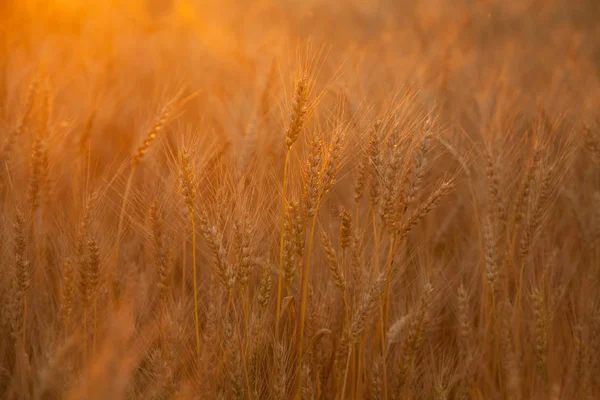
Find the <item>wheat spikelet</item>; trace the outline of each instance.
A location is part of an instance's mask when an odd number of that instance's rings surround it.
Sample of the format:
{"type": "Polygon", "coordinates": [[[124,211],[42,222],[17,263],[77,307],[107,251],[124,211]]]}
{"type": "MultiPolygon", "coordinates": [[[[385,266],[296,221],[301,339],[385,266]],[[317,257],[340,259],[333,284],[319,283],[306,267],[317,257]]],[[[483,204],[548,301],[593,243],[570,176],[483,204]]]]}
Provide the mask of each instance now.
{"type": "Polygon", "coordinates": [[[371,207],[374,209],[378,203],[380,195],[380,176],[382,164],[382,156],[380,148],[380,142],[379,133],[382,124],[381,121],[377,121],[372,130],[369,140],[368,152],[369,168],[369,198],[371,207]]]}
{"type": "MultiPolygon", "coordinates": [[[[319,316],[320,306],[317,302],[315,291],[311,285],[308,289],[307,308],[307,318],[305,326],[306,336],[310,338],[315,336],[317,329],[318,320],[319,316]]],[[[312,353],[312,348],[309,346],[306,351],[306,353],[312,353]]]]}
{"type": "Polygon", "coordinates": [[[548,168],[545,172],[541,184],[540,191],[537,198],[536,204],[528,220],[521,239],[521,243],[520,254],[522,259],[525,259],[529,253],[536,237],[542,225],[547,204],[550,199],[552,187],[552,181],[554,177],[552,168],[548,168]]]}
{"type": "Polygon", "coordinates": [[[321,190],[320,197],[321,197],[328,193],[334,183],[338,169],[339,169],[340,165],[341,152],[343,143],[344,136],[344,132],[338,132],[334,134],[333,142],[330,147],[329,153],[321,175],[321,190]]]}
{"type": "Polygon", "coordinates": [[[372,375],[371,384],[371,390],[369,399],[373,400],[377,400],[382,398],[382,385],[383,387],[382,378],[382,364],[384,361],[382,357],[378,357],[374,362],[374,367],[372,375]]]}
{"type": "Polygon", "coordinates": [[[97,311],[98,289],[100,281],[100,251],[95,238],[92,235],[87,241],[89,256],[88,267],[86,271],[86,289],[85,287],[86,304],[93,306],[93,349],[95,353],[96,343],[97,330],[96,326],[97,322],[97,311]]]}
{"type": "Polygon", "coordinates": [[[573,377],[573,382],[574,394],[577,394],[579,388],[584,376],[585,347],[584,336],[584,329],[582,325],[577,325],[574,330],[573,370],[574,370],[573,377]]]}
{"type": "Polygon", "coordinates": [[[363,255],[363,249],[360,237],[355,231],[351,238],[352,240],[350,250],[350,260],[351,274],[353,282],[353,285],[355,288],[359,286],[363,275],[363,269],[362,271],[363,263],[362,257],[363,255]]]}
{"type": "Polygon", "coordinates": [[[87,355],[87,346],[88,324],[91,320],[92,324],[94,345],[95,349],[96,327],[96,299],[99,282],[99,272],[100,260],[99,249],[95,238],[88,233],[85,242],[84,252],[79,262],[79,291],[81,304],[84,340],[84,350],[87,355]]]}
{"type": "Polygon", "coordinates": [[[485,218],[484,227],[484,236],[485,258],[486,277],[492,294],[496,300],[500,289],[500,275],[496,250],[497,247],[496,236],[494,232],[494,228],[489,216],[485,218]]]}
{"type": "Polygon", "coordinates": [[[541,150],[536,144],[533,150],[533,156],[532,156],[528,166],[515,203],[514,210],[514,217],[515,223],[519,224],[523,219],[525,215],[525,209],[528,203],[531,192],[531,189],[534,182],[535,176],[541,160],[541,150]]]}
{"type": "Polygon", "coordinates": [[[304,257],[305,243],[306,236],[305,225],[305,219],[299,204],[297,201],[294,201],[294,217],[292,222],[291,239],[296,253],[296,260],[301,263],[304,257]]]}
{"type": "Polygon", "coordinates": [[[323,230],[321,232],[321,239],[325,253],[328,266],[333,276],[335,285],[336,285],[345,299],[346,287],[346,281],[342,270],[338,262],[336,253],[334,249],[328,234],[323,230]]]}
{"type": "Polygon", "coordinates": [[[447,400],[449,395],[449,388],[447,387],[447,383],[445,382],[445,378],[442,373],[441,375],[437,376],[435,380],[434,387],[435,400],[447,400]]]}
{"type": "Polygon", "coordinates": [[[373,284],[365,294],[362,299],[352,320],[350,328],[350,339],[356,343],[367,327],[371,320],[374,316],[380,299],[383,294],[385,287],[385,274],[381,273],[377,278],[373,284]]]}
{"type": "Polygon", "coordinates": [[[368,178],[369,166],[369,157],[366,152],[362,160],[361,160],[356,168],[356,172],[355,191],[354,195],[355,203],[358,205],[363,196],[365,188],[366,183],[368,178]]]}
{"type": "Polygon", "coordinates": [[[268,261],[264,261],[261,266],[259,286],[258,297],[258,302],[260,309],[260,313],[262,314],[266,308],[269,302],[271,293],[272,283],[270,264],[268,261]]]}
{"type": "Polygon", "coordinates": [[[95,239],[88,236],[86,243],[85,263],[83,268],[79,271],[80,275],[79,282],[80,284],[79,289],[83,308],[85,311],[89,307],[97,284],[99,279],[99,275],[98,266],[99,262],[98,247],[95,239]]]}
{"type": "Polygon", "coordinates": [[[441,183],[425,202],[419,204],[409,217],[402,227],[398,231],[397,236],[400,241],[406,237],[418,224],[426,215],[438,206],[441,200],[453,190],[455,184],[453,180],[446,180],[441,183]]]}
{"type": "MultiPolygon", "coordinates": [[[[351,356],[352,347],[352,343],[347,330],[343,332],[343,333],[336,350],[335,353],[334,365],[336,377],[338,382],[342,382],[347,382],[348,370],[349,364],[349,360],[351,356]]],[[[343,396],[344,389],[346,385],[341,384],[342,388],[341,391],[343,396]]],[[[340,384],[338,383],[338,387],[340,384]]]]}
{"type": "Polygon", "coordinates": [[[193,173],[189,154],[187,150],[183,149],[180,158],[179,188],[189,212],[194,213],[196,195],[195,178],[193,173]]]}
{"type": "Polygon", "coordinates": [[[68,332],[73,308],[73,301],[75,285],[75,278],[73,264],[70,258],[67,258],[63,265],[61,295],[61,314],[65,331],[68,332]]]}
{"type": "Polygon", "coordinates": [[[463,357],[466,355],[470,345],[470,341],[472,337],[472,330],[470,318],[469,295],[462,282],[457,291],[458,325],[458,335],[460,343],[460,350],[463,357]]]}
{"type": "Polygon", "coordinates": [[[548,328],[548,317],[546,309],[546,303],[542,293],[536,287],[531,294],[531,299],[533,306],[534,328],[535,346],[536,364],[543,379],[546,384],[548,379],[547,364],[548,340],[547,336],[548,328]]]}
{"type": "Polygon", "coordinates": [[[132,157],[132,167],[135,168],[140,164],[149,148],[159,133],[164,130],[166,124],[173,111],[175,99],[170,101],[165,104],[160,112],[156,121],[144,139],[135,152],[132,157]]]}
{"type": "Polygon", "coordinates": [[[307,167],[307,180],[304,186],[304,196],[306,213],[308,218],[312,217],[316,214],[319,200],[320,166],[322,159],[321,143],[319,139],[315,134],[310,137],[309,147],[309,151],[307,167]]]}
{"type": "Polygon", "coordinates": [[[417,310],[408,320],[405,327],[406,335],[402,343],[402,354],[400,368],[398,375],[399,379],[398,386],[405,386],[405,394],[411,382],[414,361],[418,351],[420,350],[425,334],[427,331],[430,318],[431,304],[431,297],[433,293],[433,288],[431,284],[427,283],[424,288],[424,292],[422,296],[421,301],[417,310]]]}
{"type": "Polygon", "coordinates": [[[47,168],[48,168],[47,159],[48,161],[47,149],[40,135],[36,135],[34,143],[32,147],[31,156],[31,173],[28,194],[28,199],[31,214],[34,215],[38,208],[40,200],[40,196],[48,173],[47,168]]]}
{"type": "Polygon", "coordinates": [[[425,133],[413,162],[412,170],[408,180],[403,189],[404,196],[403,197],[403,201],[405,210],[409,208],[413,202],[416,194],[420,188],[427,166],[427,155],[430,144],[430,122],[428,119],[425,124],[425,133]]]}
{"type": "Polygon", "coordinates": [[[391,325],[388,331],[386,336],[387,340],[387,346],[388,352],[392,346],[400,341],[402,335],[405,331],[406,326],[412,315],[404,315],[391,325]]]}
{"type": "Polygon", "coordinates": [[[307,112],[307,108],[306,105],[308,97],[308,77],[304,74],[296,83],[295,97],[291,113],[289,126],[286,132],[286,146],[290,149],[298,138],[304,125],[307,112]]]}
{"type": "Polygon", "coordinates": [[[500,180],[497,166],[494,161],[492,155],[488,152],[485,156],[487,161],[486,166],[486,174],[491,207],[493,207],[496,219],[500,223],[504,222],[505,218],[504,209],[504,202],[500,193],[500,180]]]}
{"type": "Polygon", "coordinates": [[[396,139],[397,133],[390,140],[390,147],[386,159],[382,184],[383,188],[382,203],[381,213],[389,233],[393,233],[397,228],[399,222],[398,203],[400,187],[398,183],[398,176],[402,161],[400,149],[396,139]]]}
{"type": "Polygon", "coordinates": [[[224,288],[229,293],[232,291],[236,281],[236,276],[235,272],[228,261],[226,251],[215,226],[204,228],[204,236],[208,244],[213,256],[218,275],[224,288]]]}
{"type": "Polygon", "coordinates": [[[26,233],[25,220],[22,214],[17,209],[14,226],[14,246],[13,250],[14,256],[15,279],[14,284],[14,297],[13,301],[16,306],[16,313],[13,325],[13,333],[17,339],[21,340],[24,350],[26,347],[26,329],[27,313],[28,295],[31,284],[32,273],[29,261],[26,260],[26,233]]]}
{"type": "Polygon", "coordinates": [[[351,246],[352,238],[352,215],[343,207],[340,212],[340,230],[339,235],[340,247],[342,250],[343,256],[347,249],[351,246]]]}
{"type": "MultiPolygon", "coordinates": [[[[289,295],[290,291],[296,275],[296,261],[298,257],[299,250],[299,246],[304,247],[304,243],[298,243],[299,238],[297,230],[301,228],[295,225],[300,217],[299,206],[298,202],[290,202],[288,205],[286,214],[284,230],[284,257],[283,255],[284,265],[283,269],[286,293],[289,295]]],[[[305,233],[302,229],[302,235],[305,233]]]]}
{"type": "Polygon", "coordinates": [[[252,228],[248,220],[248,216],[244,215],[240,220],[236,220],[234,225],[235,227],[235,241],[237,244],[237,257],[236,262],[237,280],[243,288],[247,288],[251,269],[254,264],[251,252],[250,241],[253,235],[252,228]]]}
{"type": "Polygon", "coordinates": [[[87,242],[88,249],[89,255],[89,268],[87,272],[87,286],[88,297],[96,294],[100,280],[100,250],[96,240],[94,236],[90,235],[90,237],[87,242]]]}

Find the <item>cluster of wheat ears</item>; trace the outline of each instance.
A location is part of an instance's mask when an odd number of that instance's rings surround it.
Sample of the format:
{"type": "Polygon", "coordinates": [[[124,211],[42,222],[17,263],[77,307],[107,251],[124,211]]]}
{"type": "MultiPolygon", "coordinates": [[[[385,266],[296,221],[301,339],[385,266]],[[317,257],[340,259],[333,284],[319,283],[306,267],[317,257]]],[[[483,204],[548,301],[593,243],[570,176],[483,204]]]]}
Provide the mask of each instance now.
{"type": "Polygon", "coordinates": [[[532,2],[526,13],[519,5],[438,4],[439,14],[426,7],[403,20],[402,2],[379,1],[376,8],[349,2],[346,8],[327,5],[224,3],[218,12],[202,2],[178,1],[158,16],[143,8],[108,2],[87,12],[64,5],[49,14],[11,2],[3,10],[0,129],[0,397],[10,399],[188,399],[596,399],[600,394],[600,75],[592,57],[599,42],[588,42],[580,32],[596,32],[575,17],[557,20],[551,9],[532,2]],[[239,7],[258,21],[274,21],[271,28],[286,38],[279,41],[235,12],[239,7]],[[504,28],[524,19],[547,37],[540,39],[525,27],[514,32],[504,28]],[[336,33],[327,23],[339,23],[336,33]]]}

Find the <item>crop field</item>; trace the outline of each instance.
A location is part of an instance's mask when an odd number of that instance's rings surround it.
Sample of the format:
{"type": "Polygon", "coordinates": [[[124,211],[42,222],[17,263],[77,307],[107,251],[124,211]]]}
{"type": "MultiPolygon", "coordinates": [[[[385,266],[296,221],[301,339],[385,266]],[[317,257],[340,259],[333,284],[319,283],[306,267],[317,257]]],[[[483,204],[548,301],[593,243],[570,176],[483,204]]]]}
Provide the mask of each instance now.
{"type": "Polygon", "coordinates": [[[0,0],[0,399],[247,399],[416,399],[548,399],[600,399],[600,3],[594,0],[254,0],[0,0]]]}

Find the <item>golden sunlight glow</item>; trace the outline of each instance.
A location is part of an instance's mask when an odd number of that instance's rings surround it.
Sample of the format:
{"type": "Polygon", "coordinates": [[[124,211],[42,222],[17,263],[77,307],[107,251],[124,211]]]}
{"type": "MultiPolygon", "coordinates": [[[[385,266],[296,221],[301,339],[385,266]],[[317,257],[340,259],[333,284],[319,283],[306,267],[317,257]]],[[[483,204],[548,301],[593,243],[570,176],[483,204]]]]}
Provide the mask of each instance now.
{"type": "Polygon", "coordinates": [[[600,189],[600,9],[593,0],[0,0],[0,399],[131,400],[193,399],[259,400],[600,399],[600,189]]]}

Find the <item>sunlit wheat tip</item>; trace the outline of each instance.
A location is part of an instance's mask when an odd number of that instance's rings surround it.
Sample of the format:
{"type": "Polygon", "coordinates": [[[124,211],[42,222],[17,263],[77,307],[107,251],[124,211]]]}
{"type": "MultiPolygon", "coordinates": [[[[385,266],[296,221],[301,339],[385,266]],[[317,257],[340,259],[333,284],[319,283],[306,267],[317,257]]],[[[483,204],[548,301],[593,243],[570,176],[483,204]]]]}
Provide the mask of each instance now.
{"type": "Polygon", "coordinates": [[[290,124],[286,132],[286,145],[289,149],[297,140],[304,125],[307,111],[306,105],[308,96],[308,77],[304,74],[298,81],[296,85],[295,97],[290,116],[290,124]]]}

